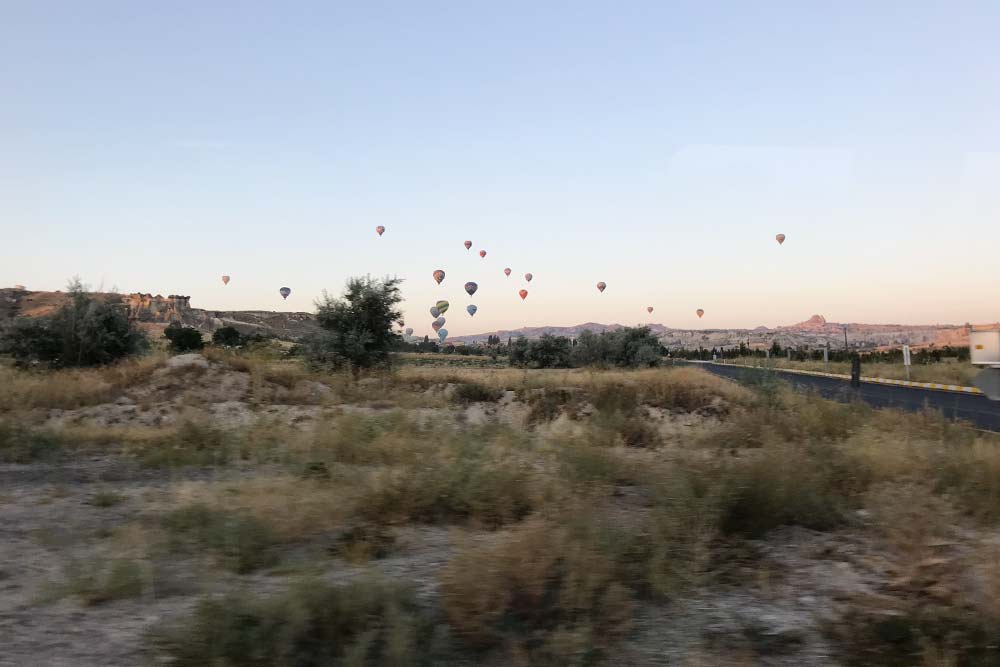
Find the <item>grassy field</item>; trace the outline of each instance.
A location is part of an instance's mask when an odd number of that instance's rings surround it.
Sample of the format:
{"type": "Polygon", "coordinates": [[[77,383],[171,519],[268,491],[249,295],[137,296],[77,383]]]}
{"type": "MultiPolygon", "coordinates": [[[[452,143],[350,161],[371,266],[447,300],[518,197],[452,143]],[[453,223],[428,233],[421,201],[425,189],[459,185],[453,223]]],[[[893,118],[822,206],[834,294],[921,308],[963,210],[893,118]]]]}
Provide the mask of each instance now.
{"type": "MultiPolygon", "coordinates": [[[[914,365],[910,368],[910,381],[951,384],[971,387],[973,379],[980,370],[967,362],[959,362],[955,360],[945,360],[939,363],[914,365]]],[[[742,358],[726,360],[726,363],[745,365],[770,365],[775,368],[783,368],[850,375],[851,365],[847,362],[832,362],[825,364],[821,361],[791,361],[781,358],[769,360],[742,358]]],[[[862,362],[862,376],[900,380],[906,380],[906,367],[902,364],[878,363],[866,363],[862,362]]]]}
{"type": "Polygon", "coordinates": [[[741,386],[689,367],[628,371],[530,371],[488,367],[488,360],[457,357],[467,364],[405,365],[394,372],[361,378],[312,373],[294,361],[210,352],[171,359],[157,355],[108,369],[37,374],[0,368],[0,643],[10,664],[135,665],[149,661],[171,665],[960,665],[999,664],[1000,608],[1000,440],[932,414],[906,415],[794,394],[778,383],[741,386]]]}

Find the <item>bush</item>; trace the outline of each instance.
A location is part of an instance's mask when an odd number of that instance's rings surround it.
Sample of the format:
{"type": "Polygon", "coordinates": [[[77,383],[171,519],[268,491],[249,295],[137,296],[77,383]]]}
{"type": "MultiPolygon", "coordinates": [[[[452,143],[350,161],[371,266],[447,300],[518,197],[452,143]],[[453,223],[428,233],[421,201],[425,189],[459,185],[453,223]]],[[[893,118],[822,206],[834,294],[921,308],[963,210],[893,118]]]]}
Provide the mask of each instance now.
{"type": "Polygon", "coordinates": [[[214,345],[225,347],[239,347],[243,342],[243,337],[239,331],[235,327],[229,326],[225,326],[213,332],[212,341],[214,345]]]}
{"type": "Polygon", "coordinates": [[[215,554],[226,568],[242,574],[275,564],[279,558],[276,549],[279,540],[270,525],[250,515],[214,509],[204,504],[193,504],[171,512],[164,517],[163,524],[171,535],[172,545],[176,550],[207,550],[215,554]]]}
{"type": "Polygon", "coordinates": [[[0,421],[0,463],[29,463],[42,460],[50,460],[56,458],[61,454],[64,443],[62,439],[52,432],[45,430],[33,429],[4,421],[0,421]]]}
{"type": "Polygon", "coordinates": [[[370,278],[352,278],[348,280],[342,299],[334,298],[324,292],[322,299],[317,304],[317,322],[324,332],[304,340],[302,348],[312,365],[337,369],[349,368],[357,374],[363,369],[389,365],[390,352],[397,344],[400,338],[394,331],[397,326],[403,326],[402,315],[397,306],[402,299],[399,288],[401,280],[397,278],[374,280],[370,278]]]}
{"type": "Polygon", "coordinates": [[[44,364],[50,367],[72,367],[104,365],[125,357],[143,352],[148,348],[148,340],[130,321],[125,307],[115,296],[103,301],[93,298],[77,279],[68,286],[70,302],[51,316],[31,319],[19,318],[14,320],[0,332],[0,353],[10,354],[18,365],[44,364]]]}
{"type": "Polygon", "coordinates": [[[435,664],[431,652],[435,633],[433,624],[422,614],[411,590],[398,585],[366,581],[339,587],[315,582],[303,583],[276,597],[260,598],[238,595],[202,601],[186,622],[151,634],[152,641],[173,667],[294,665],[302,667],[380,665],[403,667],[435,664]]]}
{"type": "Polygon", "coordinates": [[[59,587],[58,593],[72,595],[79,598],[84,605],[93,606],[117,600],[138,597],[142,594],[144,586],[143,568],[137,561],[126,559],[117,559],[106,565],[103,561],[86,564],[77,563],[69,566],[66,583],[59,587]]]}
{"type": "Polygon", "coordinates": [[[465,404],[477,402],[497,402],[503,395],[503,390],[492,388],[482,384],[473,382],[464,382],[456,386],[453,397],[456,402],[465,404]]]}
{"type": "Polygon", "coordinates": [[[170,343],[170,347],[173,352],[181,353],[200,350],[204,348],[204,343],[201,332],[191,327],[185,327],[176,323],[171,323],[164,331],[164,337],[168,339],[170,343]]]}

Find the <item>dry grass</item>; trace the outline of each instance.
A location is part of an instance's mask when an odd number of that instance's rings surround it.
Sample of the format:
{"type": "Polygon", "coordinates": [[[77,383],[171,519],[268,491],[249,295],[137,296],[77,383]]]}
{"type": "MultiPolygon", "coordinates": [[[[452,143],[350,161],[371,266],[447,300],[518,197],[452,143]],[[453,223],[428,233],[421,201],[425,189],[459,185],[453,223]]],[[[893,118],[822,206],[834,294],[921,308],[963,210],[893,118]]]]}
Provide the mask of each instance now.
{"type": "MultiPolygon", "coordinates": [[[[927,382],[971,386],[973,379],[978,373],[978,369],[968,363],[950,359],[938,363],[913,365],[910,369],[910,380],[918,382],[927,382]]],[[[791,361],[779,358],[768,360],[744,358],[727,360],[726,363],[753,366],[766,365],[775,368],[782,368],[849,375],[851,371],[851,364],[847,362],[832,362],[825,364],[821,361],[791,361]]],[[[901,363],[895,364],[878,362],[868,363],[862,361],[862,376],[898,380],[907,379],[905,366],[901,363]]]]}

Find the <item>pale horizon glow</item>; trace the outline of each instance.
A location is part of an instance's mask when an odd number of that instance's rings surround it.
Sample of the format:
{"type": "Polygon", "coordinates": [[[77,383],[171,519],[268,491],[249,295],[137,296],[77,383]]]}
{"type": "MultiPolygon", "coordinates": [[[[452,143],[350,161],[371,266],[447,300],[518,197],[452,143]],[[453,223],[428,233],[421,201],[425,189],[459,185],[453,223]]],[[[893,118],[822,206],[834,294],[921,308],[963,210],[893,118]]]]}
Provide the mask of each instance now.
{"type": "Polygon", "coordinates": [[[407,325],[431,336],[429,307],[440,297],[451,301],[446,327],[452,336],[540,325],[661,323],[675,328],[747,328],[793,324],[819,313],[831,321],[910,324],[1000,321],[1000,47],[1000,5],[987,1],[900,8],[849,2],[821,9],[790,2],[706,7],[703,3],[503,3],[498,5],[278,3],[42,3],[0,7],[0,277],[0,285],[56,291],[74,274],[95,287],[191,296],[192,306],[206,309],[310,311],[323,289],[338,294],[349,275],[400,276],[407,325]],[[480,283],[474,299],[462,290],[468,279],[480,283]],[[441,287],[430,276],[438,267],[448,272],[441,287]],[[294,290],[286,302],[277,292],[284,284],[294,290]]]}

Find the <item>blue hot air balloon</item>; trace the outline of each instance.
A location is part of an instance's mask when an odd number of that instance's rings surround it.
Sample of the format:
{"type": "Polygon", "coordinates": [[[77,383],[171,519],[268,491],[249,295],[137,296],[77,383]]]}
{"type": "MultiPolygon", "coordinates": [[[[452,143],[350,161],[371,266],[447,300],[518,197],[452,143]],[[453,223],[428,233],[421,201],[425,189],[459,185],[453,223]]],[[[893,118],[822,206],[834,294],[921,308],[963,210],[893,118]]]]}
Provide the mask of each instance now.
{"type": "Polygon", "coordinates": [[[432,306],[429,311],[432,316],[436,318],[436,317],[440,316],[441,312],[439,308],[436,306],[432,306]]]}
{"type": "Polygon", "coordinates": [[[438,334],[439,338],[442,343],[444,342],[448,335],[448,331],[447,330],[442,328],[438,332],[438,334]]]}
{"type": "Polygon", "coordinates": [[[287,299],[291,292],[291,289],[287,287],[280,287],[279,292],[283,298],[283,299],[287,299]]]}
{"type": "Polygon", "coordinates": [[[468,312],[470,316],[474,316],[478,309],[477,306],[470,304],[467,308],[467,312],[468,312]]]}

